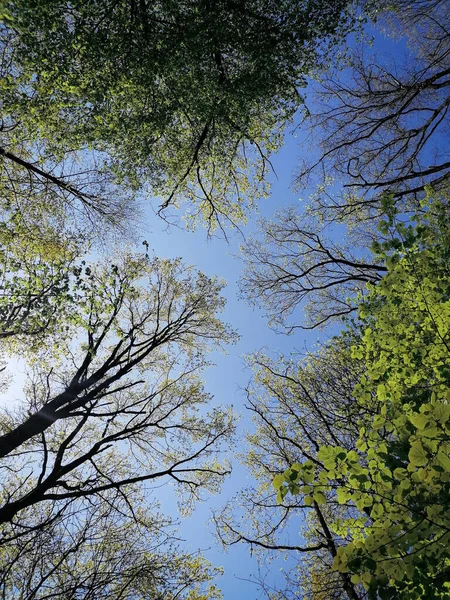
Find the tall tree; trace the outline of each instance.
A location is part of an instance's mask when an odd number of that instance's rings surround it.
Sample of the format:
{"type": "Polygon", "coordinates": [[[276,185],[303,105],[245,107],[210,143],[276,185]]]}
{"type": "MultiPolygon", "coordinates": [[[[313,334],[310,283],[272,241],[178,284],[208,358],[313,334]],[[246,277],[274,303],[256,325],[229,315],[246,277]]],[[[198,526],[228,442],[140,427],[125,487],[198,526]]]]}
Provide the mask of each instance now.
{"type": "Polygon", "coordinates": [[[242,220],[249,205],[266,193],[270,154],[281,145],[283,129],[303,102],[297,88],[304,85],[306,73],[326,63],[333,49],[355,22],[349,0],[330,3],[326,0],[274,2],[270,0],[202,2],[193,1],[152,3],[145,1],[71,2],[38,1],[14,2],[9,8],[10,17],[1,28],[4,65],[2,120],[13,133],[2,145],[2,159],[12,162],[49,184],[57,185],[63,193],[108,212],[107,202],[96,193],[81,190],[77,177],[70,180],[60,174],[60,162],[75,151],[94,149],[100,172],[114,172],[115,181],[134,189],[147,185],[162,198],[161,209],[189,200],[188,222],[204,219],[209,227],[242,220]],[[26,155],[38,139],[45,146],[37,164],[26,155]],[[22,145],[12,143],[23,130],[22,145]],[[54,175],[49,155],[58,166],[54,175]]]}
{"type": "Polygon", "coordinates": [[[356,310],[358,294],[364,294],[369,284],[378,284],[387,269],[380,257],[376,261],[370,252],[352,248],[352,243],[361,244],[362,238],[359,232],[351,232],[344,241],[330,240],[327,230],[316,219],[301,215],[293,206],[277,213],[273,220],[260,220],[258,235],[247,240],[242,249],[245,267],[241,282],[241,292],[250,303],[265,307],[272,326],[291,332],[297,328],[308,329],[324,326],[343,319],[356,310]],[[297,314],[299,308],[304,310],[305,318],[297,314]]]}
{"type": "Polygon", "coordinates": [[[312,160],[306,159],[298,172],[297,183],[301,186],[307,182],[309,176],[317,172],[322,182],[335,177],[344,187],[344,194],[331,196],[318,194],[316,209],[322,218],[336,220],[359,218],[378,218],[382,209],[382,199],[388,195],[393,197],[401,210],[418,210],[428,184],[438,191],[448,187],[450,167],[446,138],[449,127],[450,85],[450,19],[446,2],[431,0],[408,2],[400,0],[392,3],[377,3],[375,15],[379,29],[385,29],[385,34],[400,40],[400,48],[395,56],[387,56],[365,44],[355,47],[350,54],[347,69],[331,69],[324,73],[312,96],[309,111],[316,158],[312,160]],[[401,45],[406,43],[408,47],[402,51],[401,45]]]}
{"type": "Polygon", "coordinates": [[[247,392],[247,406],[253,414],[256,430],[247,436],[248,448],[242,459],[259,484],[255,487],[249,487],[227,505],[222,513],[216,516],[217,529],[221,541],[226,547],[241,543],[247,543],[262,561],[268,552],[289,557],[290,561],[298,561],[298,567],[286,569],[284,586],[276,590],[266,590],[270,599],[313,598],[335,598],[358,600],[366,597],[361,585],[354,585],[347,574],[332,572],[333,559],[343,539],[335,536],[330,526],[337,516],[344,517],[346,510],[331,500],[326,506],[290,495],[275,488],[273,482],[284,481],[279,472],[290,472],[291,465],[308,460],[316,463],[318,450],[323,444],[340,442],[344,447],[352,448],[358,436],[357,417],[361,409],[351,392],[365,370],[362,361],[350,358],[351,336],[329,344],[318,353],[299,358],[272,360],[260,353],[251,359],[255,373],[247,392]]]}
{"type": "Polygon", "coordinates": [[[36,526],[31,530],[10,529],[4,526],[1,555],[0,592],[3,598],[25,599],[74,599],[92,600],[100,598],[135,600],[153,599],[160,600],[179,598],[193,600],[219,599],[221,595],[211,580],[220,570],[211,568],[199,553],[186,553],[179,548],[173,523],[161,514],[156,503],[143,502],[138,493],[129,489],[121,500],[114,493],[86,502],[74,500],[54,511],[49,523],[49,509],[36,506],[29,515],[34,517],[36,526]],[[114,506],[109,502],[114,499],[114,506]]]}
{"type": "Polygon", "coordinates": [[[401,247],[395,238],[392,243],[397,250],[389,260],[389,272],[361,306],[361,342],[353,347],[352,356],[364,361],[367,371],[351,393],[364,410],[354,422],[359,431],[358,438],[350,450],[338,440],[319,448],[316,461],[308,458],[290,468],[274,482],[282,497],[289,490],[309,496],[309,502],[327,505],[335,493],[340,505],[354,507],[353,514],[334,520],[330,529],[336,534],[350,537],[338,550],[334,560],[334,570],[351,575],[351,582],[362,583],[371,598],[448,598],[449,535],[448,498],[450,459],[449,427],[450,413],[448,401],[450,385],[448,362],[450,326],[449,284],[450,278],[449,255],[450,230],[447,205],[435,200],[425,217],[418,217],[417,227],[398,227],[401,247]]]}
{"type": "Polygon", "coordinates": [[[228,409],[206,409],[209,398],[197,375],[206,364],[205,353],[211,343],[219,346],[232,340],[235,334],[215,316],[223,307],[220,283],[177,262],[126,255],[116,264],[82,265],[67,281],[73,300],[42,346],[29,345],[22,331],[17,334],[19,350],[30,362],[29,379],[22,404],[2,411],[0,440],[2,496],[0,510],[1,536],[0,549],[3,597],[48,598],[92,598],[107,594],[111,598],[182,597],[196,598],[195,589],[211,578],[201,560],[181,554],[174,548],[157,550],[164,541],[165,520],[156,514],[148,514],[140,496],[144,488],[149,499],[153,482],[172,481],[182,496],[185,511],[207,490],[215,491],[230,468],[219,461],[220,444],[233,434],[233,417],[228,409]],[[130,546],[119,545],[124,535],[130,546]]]}
{"type": "Polygon", "coordinates": [[[365,47],[350,49],[348,68],[343,70],[341,64],[324,72],[317,83],[312,86],[311,108],[305,122],[310,124],[315,149],[300,169],[297,185],[304,188],[313,177],[319,175],[319,187],[303,210],[294,207],[278,213],[272,221],[261,220],[259,233],[243,246],[245,268],[242,284],[243,296],[265,308],[273,326],[291,331],[295,329],[320,327],[340,320],[355,312],[359,296],[378,283],[387,270],[380,254],[376,261],[370,251],[371,244],[387,242],[390,232],[381,232],[377,227],[380,220],[394,206],[408,218],[423,210],[421,204],[431,187],[438,195],[447,194],[449,165],[446,138],[448,126],[450,55],[449,16],[444,3],[432,0],[404,3],[378,4],[376,12],[369,1],[364,7],[390,35],[399,36],[409,44],[408,54],[388,59],[365,47]],[[297,307],[305,308],[306,318],[298,318],[297,307]]]}

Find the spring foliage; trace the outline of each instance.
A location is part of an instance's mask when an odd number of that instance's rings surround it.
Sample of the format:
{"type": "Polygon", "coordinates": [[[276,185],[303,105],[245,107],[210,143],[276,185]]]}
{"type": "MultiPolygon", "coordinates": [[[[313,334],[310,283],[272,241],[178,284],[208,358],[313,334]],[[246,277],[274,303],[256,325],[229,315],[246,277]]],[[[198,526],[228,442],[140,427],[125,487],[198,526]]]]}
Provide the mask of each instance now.
{"type": "Polygon", "coordinates": [[[450,244],[448,208],[444,202],[427,203],[412,225],[398,224],[392,211],[379,227],[383,233],[395,232],[390,241],[375,245],[374,252],[383,255],[389,270],[381,282],[371,290],[359,308],[359,321],[355,324],[360,340],[351,347],[352,358],[363,361],[367,370],[353,389],[354,402],[360,407],[359,436],[351,450],[335,443],[321,446],[315,461],[307,460],[296,464],[273,480],[280,503],[287,493],[302,494],[306,505],[336,503],[346,508],[346,514],[332,521],[333,532],[341,540],[333,566],[334,570],[351,574],[353,584],[362,584],[372,598],[448,598],[450,486],[450,244]]]}
{"type": "Polygon", "coordinates": [[[277,2],[262,0],[247,3],[231,1],[136,2],[120,1],[70,2],[33,0],[14,2],[0,31],[3,54],[2,117],[9,126],[21,125],[12,133],[22,154],[37,139],[45,145],[45,157],[52,156],[59,165],[73,151],[95,152],[95,169],[113,174],[115,182],[129,190],[148,188],[161,197],[162,209],[188,201],[188,224],[204,220],[210,229],[225,222],[241,223],[256,198],[266,195],[271,153],[281,146],[283,129],[303,102],[297,88],[304,87],[306,74],[328,61],[335,45],[355,23],[348,0],[335,1],[332,11],[325,0],[277,2]]]}

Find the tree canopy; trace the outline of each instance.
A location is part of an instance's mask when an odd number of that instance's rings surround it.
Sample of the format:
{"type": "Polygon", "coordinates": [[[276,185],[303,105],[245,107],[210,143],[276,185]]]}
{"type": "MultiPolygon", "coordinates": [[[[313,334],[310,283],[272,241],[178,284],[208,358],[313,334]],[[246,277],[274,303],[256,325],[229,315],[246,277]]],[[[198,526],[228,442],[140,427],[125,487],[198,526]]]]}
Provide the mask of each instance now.
{"type": "Polygon", "coordinates": [[[247,357],[254,374],[244,393],[256,427],[238,451],[255,480],[213,517],[223,546],[247,543],[260,559],[283,553],[291,565],[274,588],[262,579],[262,592],[271,600],[320,600],[445,599],[450,597],[449,513],[450,457],[450,236],[448,136],[450,25],[445,0],[386,1],[270,0],[108,0],[104,1],[0,0],[0,388],[5,399],[0,409],[0,596],[20,600],[166,600],[216,600],[222,597],[213,580],[221,571],[181,544],[159,488],[167,482],[178,497],[180,514],[185,517],[204,496],[218,491],[231,469],[228,452],[237,432],[233,408],[214,405],[202,379],[210,351],[234,342],[238,335],[221,320],[223,282],[175,259],[159,258],[140,253],[108,244],[111,234],[127,233],[147,196],[158,196],[158,214],[170,222],[182,204],[188,228],[203,222],[209,234],[245,223],[250,209],[269,192],[272,154],[280,148],[288,125],[311,126],[314,148],[297,170],[297,189],[317,184],[304,208],[286,207],[261,222],[259,233],[243,242],[244,273],[240,292],[252,304],[266,309],[270,326],[292,335],[297,348],[299,330],[334,326],[335,336],[308,352],[274,356],[269,348],[247,357]],[[390,36],[403,39],[405,52],[390,58],[372,51],[364,24],[366,18],[390,36]],[[20,400],[7,391],[10,358],[25,366],[26,380],[20,400]],[[306,308],[304,320],[298,321],[298,309],[306,308]]]}
{"type": "MultiPolygon", "coordinates": [[[[49,320],[45,290],[24,318],[18,307],[10,319],[7,349],[28,360],[28,380],[23,401],[15,408],[2,409],[0,442],[2,494],[1,498],[0,589],[5,597],[49,598],[53,592],[59,597],[94,598],[108,594],[110,598],[182,597],[196,598],[215,597],[215,587],[203,597],[201,591],[212,577],[202,557],[190,556],[175,548],[169,520],[156,511],[148,511],[152,504],[151,483],[169,478],[182,496],[185,512],[206,490],[216,491],[230,467],[217,457],[222,442],[229,440],[234,430],[233,415],[229,409],[206,409],[210,397],[204,390],[198,375],[207,364],[205,354],[210,344],[221,345],[234,340],[234,333],[215,316],[223,308],[220,283],[177,262],[125,254],[116,264],[76,264],[62,276],[64,318],[47,323],[45,344],[29,344],[38,332],[23,330],[23,324],[36,313],[49,320]]],[[[60,310],[57,302],[52,310],[60,310]]]]}
{"type": "Polygon", "coordinates": [[[363,410],[358,419],[359,435],[351,449],[336,441],[320,446],[315,461],[308,458],[293,466],[273,481],[282,498],[288,490],[305,495],[306,504],[325,504],[336,495],[337,504],[358,509],[333,522],[334,533],[351,541],[340,545],[333,566],[342,573],[352,573],[352,583],[362,582],[370,597],[393,598],[449,597],[448,573],[448,484],[450,464],[449,427],[449,321],[449,238],[448,205],[437,203],[438,215],[429,212],[413,227],[398,230],[404,239],[402,247],[389,257],[389,272],[362,304],[359,313],[361,342],[352,346],[352,356],[363,360],[367,370],[353,389],[352,395],[363,410]]]}
{"type": "Polygon", "coordinates": [[[372,49],[368,39],[352,48],[345,68],[339,65],[324,72],[308,103],[314,150],[300,165],[297,177],[299,188],[316,174],[321,185],[331,178],[344,185],[343,193],[318,194],[316,208],[322,218],[331,220],[374,219],[378,222],[383,211],[382,203],[384,196],[391,195],[400,209],[416,211],[425,195],[425,187],[431,185],[436,191],[448,188],[449,164],[445,141],[449,125],[449,17],[446,3],[440,0],[407,2],[375,3],[374,14],[378,26],[400,46],[391,53],[372,49]]]}
{"type": "MultiPolygon", "coordinates": [[[[334,46],[356,22],[348,0],[333,3],[333,11],[324,0],[274,2],[270,0],[247,2],[223,0],[218,2],[194,1],[152,3],[145,1],[71,2],[39,1],[14,2],[1,29],[3,50],[2,115],[6,137],[1,156],[30,170],[24,163],[31,143],[43,143],[43,153],[33,160],[42,163],[46,182],[56,184],[49,176],[78,151],[94,150],[96,166],[89,179],[113,175],[114,182],[134,190],[145,186],[160,197],[162,210],[188,199],[188,221],[205,220],[208,227],[243,221],[249,206],[266,193],[270,154],[281,145],[283,129],[303,103],[299,88],[304,87],[306,74],[328,61],[334,46]]],[[[89,191],[80,190],[79,177],[58,176],[64,192],[110,215],[102,187],[89,191]]]]}

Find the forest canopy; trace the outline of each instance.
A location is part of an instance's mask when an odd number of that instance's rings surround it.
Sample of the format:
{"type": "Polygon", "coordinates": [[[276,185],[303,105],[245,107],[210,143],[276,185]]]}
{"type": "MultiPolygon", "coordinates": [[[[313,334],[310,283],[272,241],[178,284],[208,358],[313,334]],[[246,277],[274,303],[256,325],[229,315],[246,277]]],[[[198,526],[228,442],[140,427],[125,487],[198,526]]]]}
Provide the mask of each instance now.
{"type": "Polygon", "coordinates": [[[247,546],[260,562],[285,555],[290,565],[272,584],[260,577],[259,593],[270,600],[450,599],[450,206],[448,130],[450,75],[450,14],[445,0],[396,0],[392,2],[307,0],[160,0],[110,0],[104,1],[16,0],[0,2],[0,392],[0,596],[20,600],[220,600],[216,579],[222,570],[179,539],[176,516],[166,510],[163,484],[177,499],[182,520],[230,476],[233,444],[251,477],[249,485],[212,516],[223,547],[247,546]],[[226,239],[233,229],[246,236],[244,225],[269,191],[274,169],[272,160],[292,130],[302,134],[309,129],[313,147],[294,165],[296,190],[310,199],[291,207],[281,202],[242,242],[241,296],[266,314],[269,327],[289,336],[292,352],[275,354],[271,345],[246,357],[252,375],[244,393],[254,429],[243,432],[229,398],[223,406],[212,398],[206,375],[218,353],[238,341],[239,333],[222,319],[225,303],[223,279],[176,259],[153,256],[151,239],[133,243],[142,208],[153,196],[155,213],[169,223],[182,217],[190,230],[203,223],[209,238],[218,229],[226,239]],[[377,50],[375,38],[382,32],[402,48],[389,59],[377,50]],[[11,393],[8,372],[13,364],[24,365],[23,391],[11,393]],[[318,345],[300,354],[302,330],[320,331],[318,345]]]}
{"type": "MultiPolygon", "coordinates": [[[[108,196],[116,196],[116,185],[130,193],[144,187],[159,195],[161,211],[188,201],[186,217],[191,224],[202,220],[211,231],[218,226],[242,222],[257,199],[267,194],[271,154],[281,146],[283,130],[303,104],[301,90],[311,69],[332,59],[335,46],[355,25],[354,11],[348,0],[330,3],[324,0],[277,2],[190,1],[157,3],[113,0],[93,2],[27,1],[8,4],[8,18],[2,27],[2,90],[3,156],[30,175],[30,162],[49,175],[58,172],[59,191],[82,203],[84,208],[114,219],[117,201],[110,205],[108,196]],[[72,165],[73,153],[92,154],[87,172],[72,165]],[[36,141],[41,147],[36,155],[36,141]]],[[[33,176],[54,187],[58,182],[34,171],[33,176]]]]}

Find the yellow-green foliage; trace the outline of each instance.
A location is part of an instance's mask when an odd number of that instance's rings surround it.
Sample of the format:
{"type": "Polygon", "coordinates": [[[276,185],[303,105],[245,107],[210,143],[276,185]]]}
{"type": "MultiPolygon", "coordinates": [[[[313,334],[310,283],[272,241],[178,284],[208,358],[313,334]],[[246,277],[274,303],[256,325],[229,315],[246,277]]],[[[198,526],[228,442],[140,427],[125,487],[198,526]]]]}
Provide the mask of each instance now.
{"type": "MultiPolygon", "coordinates": [[[[352,347],[352,357],[365,360],[367,372],[354,389],[355,402],[365,409],[360,419],[360,436],[352,450],[337,446],[324,446],[319,450],[317,464],[309,461],[294,465],[273,481],[281,500],[288,492],[305,494],[305,504],[337,502],[348,507],[347,517],[333,522],[333,531],[342,541],[334,561],[334,570],[352,574],[352,583],[362,583],[372,598],[450,598],[450,499],[450,272],[449,225],[445,207],[437,203],[426,208],[411,227],[396,226],[398,237],[375,248],[376,252],[382,253],[390,270],[382,282],[372,290],[360,309],[360,343],[352,347]]],[[[392,216],[380,226],[385,234],[395,224],[392,216]]]]}
{"type": "Polygon", "coordinates": [[[308,2],[262,0],[245,6],[240,3],[214,2],[203,6],[196,2],[131,3],[127,0],[74,1],[66,5],[54,0],[19,0],[10,3],[0,2],[0,48],[11,58],[0,82],[2,97],[2,118],[21,125],[10,129],[15,136],[20,129],[26,141],[17,152],[21,157],[26,147],[31,148],[39,141],[45,146],[44,155],[53,157],[58,164],[67,154],[68,147],[75,153],[95,151],[96,170],[113,174],[115,183],[131,192],[150,187],[166,208],[188,202],[187,223],[191,227],[203,219],[210,229],[227,222],[242,222],[257,198],[266,196],[271,154],[281,146],[284,129],[304,102],[297,90],[305,85],[305,74],[336,57],[334,46],[357,24],[348,0],[335,0],[335,11],[330,11],[328,2],[315,2],[313,11],[308,2]]]}

